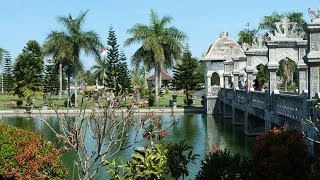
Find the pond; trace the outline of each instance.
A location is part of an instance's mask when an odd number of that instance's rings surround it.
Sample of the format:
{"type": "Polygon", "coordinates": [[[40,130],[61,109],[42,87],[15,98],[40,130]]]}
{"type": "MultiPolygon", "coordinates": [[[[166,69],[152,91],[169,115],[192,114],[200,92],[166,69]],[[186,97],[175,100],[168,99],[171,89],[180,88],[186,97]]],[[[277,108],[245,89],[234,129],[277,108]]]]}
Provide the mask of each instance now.
{"type": "MultiPolygon", "coordinates": [[[[250,156],[250,150],[255,138],[253,137],[248,137],[244,134],[242,126],[233,126],[230,119],[224,119],[220,116],[215,116],[209,115],[188,113],[180,114],[169,114],[161,113],[163,114],[158,114],[165,124],[171,124],[173,118],[180,121],[168,129],[168,135],[162,140],[166,142],[178,143],[182,140],[186,140],[187,144],[193,147],[195,153],[200,155],[200,157],[195,164],[191,164],[189,167],[190,176],[186,179],[194,179],[194,178],[200,169],[201,165],[201,160],[203,160],[205,155],[208,151],[209,147],[216,145],[223,149],[227,149],[231,151],[231,153],[240,153],[244,155],[250,156]]],[[[49,140],[53,142],[57,142],[55,135],[46,124],[39,119],[16,117],[4,117],[2,120],[10,125],[37,132],[43,135],[45,139],[49,140]]],[[[74,171],[75,163],[76,157],[71,151],[63,155],[63,160],[67,166],[70,172],[69,171],[70,179],[74,171]]],[[[130,158],[134,147],[127,149],[118,154],[118,157],[122,157],[126,159],[130,158]]],[[[53,128],[58,129],[58,123],[55,117],[47,117],[47,121],[53,128]]],[[[106,179],[107,175],[105,166],[100,171],[99,175],[96,176],[96,179],[106,179]]]]}

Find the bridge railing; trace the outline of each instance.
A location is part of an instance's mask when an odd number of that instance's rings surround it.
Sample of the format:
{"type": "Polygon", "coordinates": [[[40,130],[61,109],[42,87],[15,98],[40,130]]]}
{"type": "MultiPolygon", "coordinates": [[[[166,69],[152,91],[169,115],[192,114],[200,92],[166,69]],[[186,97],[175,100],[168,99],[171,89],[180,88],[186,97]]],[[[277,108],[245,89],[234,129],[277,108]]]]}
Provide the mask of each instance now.
{"type": "Polygon", "coordinates": [[[307,104],[306,99],[307,101],[307,95],[305,94],[298,95],[280,94],[273,94],[273,101],[272,105],[274,109],[275,114],[282,116],[283,116],[294,119],[298,119],[302,120],[302,119],[306,118],[308,112],[307,109],[307,104]]]}
{"type": "Polygon", "coordinates": [[[241,89],[235,91],[235,101],[238,103],[246,105],[247,103],[247,98],[248,94],[247,96],[247,91],[243,90],[239,90],[241,89]]]}
{"type": "Polygon", "coordinates": [[[262,109],[267,109],[268,103],[269,103],[268,98],[269,96],[267,92],[255,91],[250,91],[249,100],[249,105],[250,105],[255,108],[262,109]]]}
{"type": "Polygon", "coordinates": [[[225,94],[226,98],[230,100],[234,100],[234,90],[230,88],[225,88],[225,94]]]}

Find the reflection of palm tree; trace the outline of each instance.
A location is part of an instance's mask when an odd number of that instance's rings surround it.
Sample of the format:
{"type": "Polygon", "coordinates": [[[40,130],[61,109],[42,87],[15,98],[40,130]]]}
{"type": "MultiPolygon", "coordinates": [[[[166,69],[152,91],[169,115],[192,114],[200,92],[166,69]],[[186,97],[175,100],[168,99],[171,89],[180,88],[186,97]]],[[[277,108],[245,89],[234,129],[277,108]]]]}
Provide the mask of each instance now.
{"type": "MultiPolygon", "coordinates": [[[[85,19],[85,17],[88,12],[81,12],[78,17],[74,18],[69,14],[69,16],[61,16],[57,18],[58,22],[64,25],[67,31],[52,31],[47,38],[46,44],[50,47],[52,51],[56,52],[56,55],[64,59],[67,59],[71,61],[75,67],[79,67],[78,66],[80,62],[79,56],[80,58],[80,52],[82,51],[87,54],[93,54],[98,55],[98,51],[102,46],[100,42],[97,34],[93,31],[85,31],[82,29],[85,19]]],[[[77,107],[78,103],[77,102],[77,96],[78,78],[77,76],[78,68],[74,68],[75,88],[75,106],[77,107]]]]}
{"type": "Polygon", "coordinates": [[[187,38],[185,34],[174,27],[165,27],[170,23],[172,19],[170,16],[165,16],[160,19],[155,11],[151,10],[150,18],[152,23],[149,25],[139,24],[135,24],[134,27],[128,30],[128,33],[133,36],[125,41],[125,45],[130,45],[136,43],[141,43],[142,45],[134,54],[132,57],[132,63],[138,67],[142,63],[149,69],[155,68],[156,81],[155,86],[156,84],[156,103],[158,106],[159,102],[158,96],[160,81],[160,73],[162,68],[172,68],[174,59],[178,59],[181,53],[182,49],[182,42],[187,38]]]}

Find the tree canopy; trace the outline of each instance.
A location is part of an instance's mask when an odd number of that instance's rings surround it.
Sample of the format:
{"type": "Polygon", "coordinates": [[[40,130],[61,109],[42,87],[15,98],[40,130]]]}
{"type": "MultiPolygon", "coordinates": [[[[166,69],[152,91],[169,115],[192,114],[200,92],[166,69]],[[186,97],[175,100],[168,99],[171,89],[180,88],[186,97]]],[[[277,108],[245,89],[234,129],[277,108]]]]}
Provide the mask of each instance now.
{"type": "Polygon", "coordinates": [[[42,89],[43,91],[42,85],[43,79],[44,65],[42,49],[40,45],[37,41],[32,40],[27,43],[22,52],[17,58],[13,68],[13,75],[15,84],[14,89],[14,94],[18,95],[21,98],[26,98],[29,104],[32,96],[42,94],[42,89]]]}
{"type": "Polygon", "coordinates": [[[188,38],[184,33],[173,26],[171,27],[166,27],[172,22],[172,17],[166,16],[159,18],[158,14],[153,10],[151,10],[150,19],[150,24],[148,25],[138,23],[131,27],[127,32],[132,36],[125,41],[125,45],[131,45],[137,43],[141,45],[135,52],[132,57],[132,63],[135,67],[139,67],[142,63],[149,70],[155,67],[156,83],[155,81],[156,101],[157,106],[159,102],[158,95],[159,95],[160,75],[161,69],[171,68],[174,64],[174,60],[176,60],[180,57],[183,47],[182,43],[188,38]]]}

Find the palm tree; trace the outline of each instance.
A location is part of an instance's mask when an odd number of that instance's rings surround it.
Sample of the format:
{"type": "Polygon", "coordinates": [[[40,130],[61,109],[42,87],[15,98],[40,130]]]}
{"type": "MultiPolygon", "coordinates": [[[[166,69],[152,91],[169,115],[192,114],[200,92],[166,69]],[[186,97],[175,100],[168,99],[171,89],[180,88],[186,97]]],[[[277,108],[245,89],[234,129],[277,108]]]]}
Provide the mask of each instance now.
{"type": "Polygon", "coordinates": [[[95,59],[96,63],[96,65],[94,65],[91,69],[91,71],[93,71],[95,78],[98,79],[102,80],[102,85],[106,84],[105,83],[105,71],[107,68],[108,63],[106,59],[101,57],[100,59],[99,57],[95,59]]]}
{"type": "MultiPolygon", "coordinates": [[[[93,54],[99,57],[99,50],[102,46],[99,39],[98,35],[93,31],[84,31],[83,27],[85,20],[86,14],[87,16],[88,11],[80,13],[76,18],[73,18],[70,13],[68,16],[58,16],[57,21],[63,25],[67,29],[64,31],[52,31],[48,36],[45,44],[48,49],[48,51],[56,55],[57,59],[66,59],[72,61],[74,67],[79,67],[80,63],[80,53],[83,52],[88,55],[89,54],[93,54]]],[[[78,76],[77,78],[78,68],[74,68],[75,88],[75,107],[79,106],[78,105],[77,99],[78,76]]]]}
{"type": "Polygon", "coordinates": [[[176,28],[174,27],[166,27],[172,21],[172,17],[168,16],[165,16],[160,19],[155,11],[151,9],[150,20],[150,25],[146,25],[138,23],[133,27],[127,31],[127,32],[133,36],[125,41],[126,46],[138,43],[142,46],[133,54],[132,59],[132,64],[138,67],[143,63],[145,67],[149,70],[153,68],[155,69],[156,80],[155,84],[156,98],[156,105],[158,105],[159,101],[158,97],[159,87],[161,80],[160,73],[163,68],[172,68],[174,61],[180,57],[183,47],[182,43],[187,39],[187,36],[176,28]]]}

